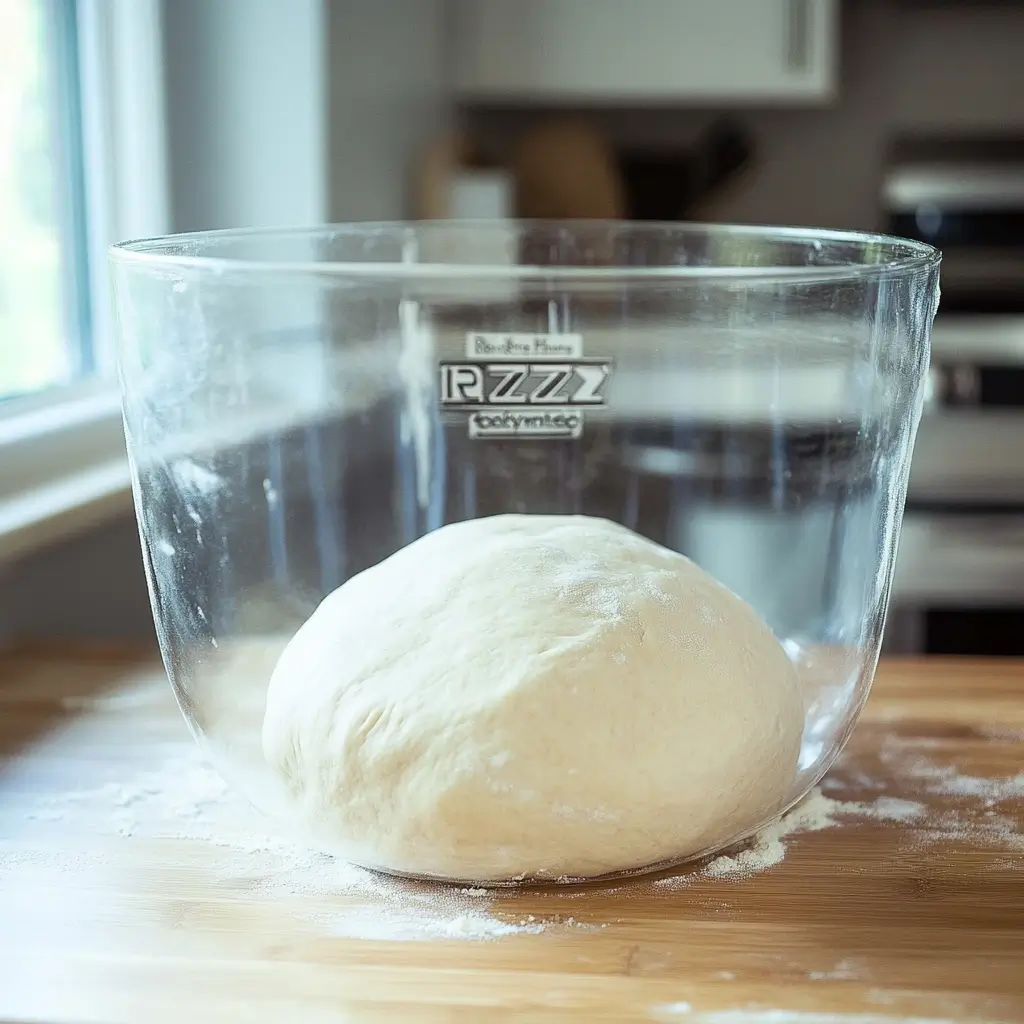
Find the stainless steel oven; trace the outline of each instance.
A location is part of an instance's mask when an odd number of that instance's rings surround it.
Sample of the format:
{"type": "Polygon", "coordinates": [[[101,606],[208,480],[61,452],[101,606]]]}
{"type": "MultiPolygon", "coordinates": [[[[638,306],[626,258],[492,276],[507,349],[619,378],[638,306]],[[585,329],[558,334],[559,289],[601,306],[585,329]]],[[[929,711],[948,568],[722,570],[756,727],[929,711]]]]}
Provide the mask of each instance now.
{"type": "Polygon", "coordinates": [[[1024,654],[1024,139],[916,139],[897,142],[885,176],[884,195],[889,231],[931,242],[943,250],[942,300],[934,331],[929,400],[917,443],[886,644],[892,650],[969,654],[1024,654]]]}

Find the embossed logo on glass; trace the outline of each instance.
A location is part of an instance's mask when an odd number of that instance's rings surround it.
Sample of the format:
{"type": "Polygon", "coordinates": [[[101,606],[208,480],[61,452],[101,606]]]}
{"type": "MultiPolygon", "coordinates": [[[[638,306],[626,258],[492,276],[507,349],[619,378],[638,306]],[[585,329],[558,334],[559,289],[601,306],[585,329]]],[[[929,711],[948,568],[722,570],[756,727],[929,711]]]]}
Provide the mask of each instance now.
{"type": "Polygon", "coordinates": [[[466,360],[440,363],[440,393],[442,407],[449,411],[465,411],[468,415],[468,430],[470,438],[579,438],[582,433],[586,409],[604,405],[604,389],[611,371],[611,359],[585,357],[581,334],[548,334],[469,332],[466,337],[466,360]]]}

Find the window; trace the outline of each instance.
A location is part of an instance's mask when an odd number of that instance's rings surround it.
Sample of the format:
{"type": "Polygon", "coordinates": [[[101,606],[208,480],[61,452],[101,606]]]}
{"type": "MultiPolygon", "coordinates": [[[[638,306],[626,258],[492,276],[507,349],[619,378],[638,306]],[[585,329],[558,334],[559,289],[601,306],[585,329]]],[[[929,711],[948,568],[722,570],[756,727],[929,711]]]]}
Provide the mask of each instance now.
{"type": "Polygon", "coordinates": [[[129,477],[113,370],[106,249],[116,239],[167,232],[167,160],[162,23],[164,0],[0,0],[0,562],[62,539],[130,508],[129,477]]]}
{"type": "Polygon", "coordinates": [[[32,392],[70,381],[91,369],[91,323],[78,55],[77,12],[74,0],[0,0],[0,399],[32,392]]]}

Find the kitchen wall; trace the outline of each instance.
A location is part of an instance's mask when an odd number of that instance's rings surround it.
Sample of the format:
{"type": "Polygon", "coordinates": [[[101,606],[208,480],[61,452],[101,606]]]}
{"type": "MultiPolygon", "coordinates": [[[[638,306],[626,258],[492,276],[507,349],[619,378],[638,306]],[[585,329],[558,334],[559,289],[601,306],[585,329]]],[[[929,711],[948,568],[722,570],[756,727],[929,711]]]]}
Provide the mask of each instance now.
{"type": "Polygon", "coordinates": [[[305,225],[330,220],[396,219],[405,213],[408,171],[423,143],[443,130],[449,116],[443,56],[447,25],[445,0],[290,0],[174,0],[165,4],[165,47],[167,54],[168,147],[171,154],[172,207],[175,230],[258,225],[305,225]]]}
{"type": "MultiPolygon", "coordinates": [[[[1024,131],[1024,5],[1008,3],[958,3],[917,0],[846,0],[842,7],[840,93],[836,105],[812,110],[731,110],[755,135],[758,150],[755,162],[715,208],[721,219],[862,228],[880,226],[879,185],[887,139],[897,131],[1024,131]]],[[[714,115],[710,110],[605,111],[594,115],[614,142],[631,145],[685,146],[714,115]]],[[[525,111],[476,112],[469,117],[472,126],[498,145],[536,115],[525,111]]]]}
{"type": "Polygon", "coordinates": [[[174,231],[232,227],[308,224],[327,220],[326,78],[328,73],[328,52],[324,42],[326,14],[320,0],[291,0],[286,6],[275,0],[173,0],[164,4],[165,80],[172,222],[174,231]]]}
{"type": "Polygon", "coordinates": [[[407,214],[410,170],[424,145],[448,126],[452,114],[448,100],[444,59],[447,23],[445,0],[331,0],[328,10],[330,83],[329,136],[330,220],[337,221],[397,219],[407,214]]]}

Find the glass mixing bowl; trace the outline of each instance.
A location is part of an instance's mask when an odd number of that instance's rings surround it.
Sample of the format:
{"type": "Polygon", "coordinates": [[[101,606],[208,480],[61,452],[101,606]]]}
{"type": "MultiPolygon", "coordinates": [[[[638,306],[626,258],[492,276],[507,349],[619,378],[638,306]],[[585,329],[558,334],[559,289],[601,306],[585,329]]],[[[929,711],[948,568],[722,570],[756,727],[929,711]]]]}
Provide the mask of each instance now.
{"type": "MultiPolygon", "coordinates": [[[[596,222],[436,223],[200,233],[126,243],[111,250],[125,420],[142,547],[159,641],[172,686],[190,728],[228,780],[286,828],[295,827],[294,807],[263,755],[261,733],[268,682],[282,648],[327,594],[356,574],[444,524],[501,513],[578,513],[609,518],[686,555],[753,606],[779,639],[799,674],[806,708],[801,755],[792,788],[773,816],[795,803],[824,774],[846,741],[867,696],[878,656],[929,357],[929,334],[938,299],[938,252],[925,245],[888,236],[794,229],[596,222]]],[[[747,819],[696,857],[735,843],[768,822],[747,819]]]]}

